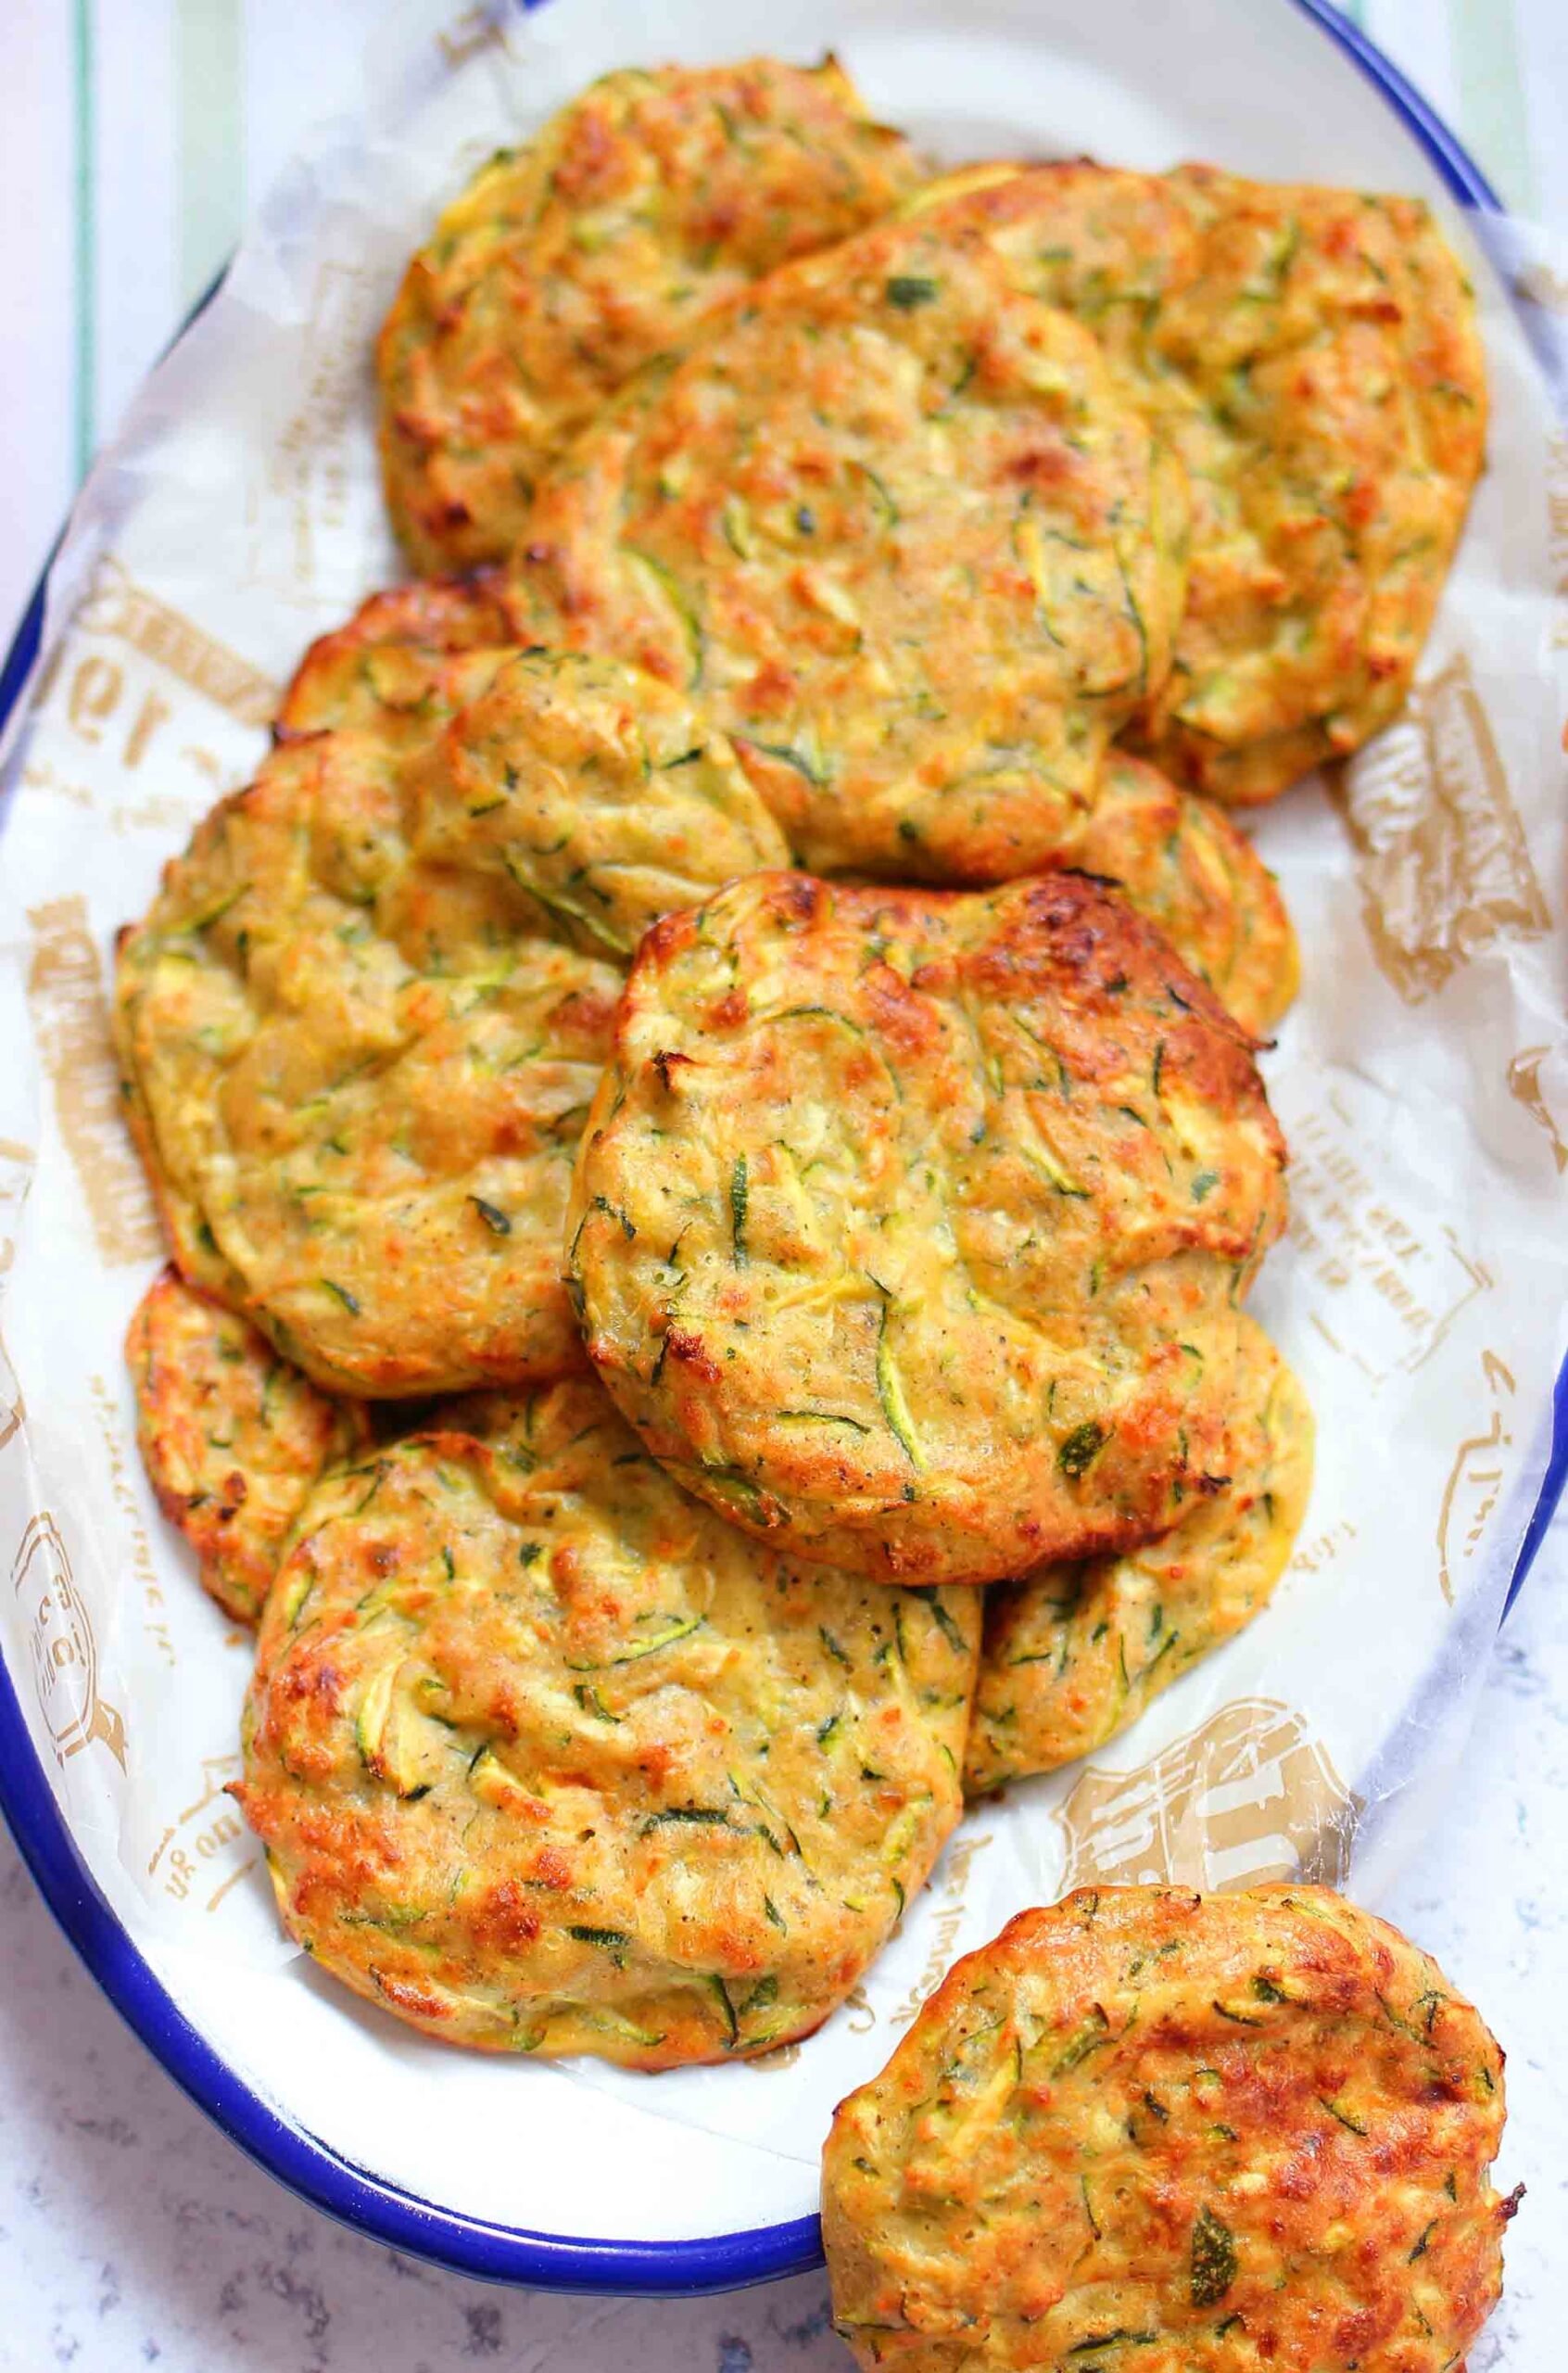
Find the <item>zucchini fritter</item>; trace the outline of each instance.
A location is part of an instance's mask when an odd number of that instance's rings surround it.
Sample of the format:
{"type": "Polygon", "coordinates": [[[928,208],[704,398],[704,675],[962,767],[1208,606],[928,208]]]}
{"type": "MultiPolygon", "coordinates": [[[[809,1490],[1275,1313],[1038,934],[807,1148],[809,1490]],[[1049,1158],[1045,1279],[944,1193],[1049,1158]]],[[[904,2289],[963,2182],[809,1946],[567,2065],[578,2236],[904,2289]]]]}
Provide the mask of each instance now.
{"type": "Polygon", "coordinates": [[[412,839],[425,859],[500,874],[540,909],[544,923],[591,954],[628,962],[645,931],[663,915],[702,900],[725,879],[788,862],[784,843],[724,738],[708,728],[685,695],[617,662],[532,650],[506,662],[486,692],[454,718],[410,780],[412,839]]]}
{"type": "Polygon", "coordinates": [[[1116,881],[1132,905],[1158,927],[1182,959],[1208,985],[1235,1021],[1254,1037],[1266,1038],[1289,1007],[1299,983],[1299,958],[1296,935],[1277,884],[1248,840],[1220,807],[1195,794],[1179,791],[1153,768],[1113,750],[1093,810],[1070,857],[1076,865],[1116,881]]]}
{"type": "Polygon", "coordinates": [[[688,688],[728,735],[801,862],[819,870],[980,882],[1009,878],[1059,856],[1094,800],[1106,745],[1165,678],[1182,601],[1187,493],[1180,465],[1163,453],[1140,413],[1117,393],[1093,336],[1018,288],[979,229],[942,233],[917,216],[882,225],[762,283],[703,342],[647,373],[578,439],[541,489],[516,565],[511,598],[520,640],[557,640],[626,658],[688,688]]]}
{"type": "Polygon", "coordinates": [[[1240,805],[1267,800],[1316,764],[1347,755],[1395,716],[1405,699],[1481,466],[1486,415],[1485,371],[1470,286],[1424,206],[1417,200],[1316,187],[1258,184],[1197,164],[1155,177],[1078,163],[1043,166],[977,188],[959,174],[945,203],[938,183],[916,201],[923,216],[955,232],[981,226],[1018,286],[1073,314],[1100,338],[1117,384],[1183,459],[1193,497],[1187,601],[1168,679],[1151,684],[1134,738],[1178,782],[1240,805]]]}
{"type": "Polygon", "coordinates": [[[910,2373],[1003,2373],[1135,2366],[1140,2373],[1454,2373],[1499,2294],[1501,2232],[1513,2208],[1488,2181],[1503,2126],[1502,2054],[1475,2011],[1400,1934],[1323,1888],[1279,1885],[1209,1897],[1148,1886],[1085,1891],[1015,1919],[992,1945],[956,1963],[879,2075],[840,2105],[825,2153],[823,2222],[836,2325],[864,2367],[896,2366],[910,2373]]]}
{"type": "Polygon", "coordinates": [[[560,1234],[572,1156],[606,1048],[619,972],[520,930],[517,894],[503,882],[410,862],[397,768],[371,736],[347,731],[288,742],[265,760],[254,785],[216,807],[166,876],[148,918],[121,942],[114,1020],[130,1113],[183,1275],[249,1316],[323,1388],[367,1397],[411,1395],[562,1374],[579,1360],[570,1310],[558,1284],[560,1234]]]}
{"type": "Polygon", "coordinates": [[[533,483],[548,457],[649,358],[689,341],[714,311],[779,264],[847,236],[887,212],[917,186],[920,167],[903,137],[869,121],[850,80],[832,58],[809,70],[762,59],[711,69],[614,71],[595,82],[520,149],[499,151],[441,217],[435,237],[411,261],[378,342],[384,475],[393,521],[417,568],[437,570],[505,555],[519,537],[533,483]]]}
{"type": "Polygon", "coordinates": [[[979,1598],[890,1589],[782,1561],[685,1497],[639,1448],[591,1378],[449,1415],[482,1428],[416,1436],[330,1479],[315,1493],[265,1614],[246,1725],[245,1813],[265,1844],[285,1923],[323,1968],[410,2022],[453,2042],[553,2055],[588,2052],[646,2069],[760,2052],[813,2030],[851,1990],[929,1872],[962,1808],[957,1775],[978,1652],[979,1598]]]}
{"type": "Polygon", "coordinates": [[[368,597],[345,626],[312,641],[288,686],[276,728],[280,740],[346,726],[372,730],[387,747],[410,754],[427,746],[449,718],[483,692],[517,646],[499,571],[481,570],[465,577],[410,583],[368,597]]]}
{"type": "Polygon", "coordinates": [[[1052,1770],[1090,1752],[1128,1727],[1152,1699],[1207,1653],[1243,1628],[1267,1604],[1290,1555],[1310,1488],[1313,1430],[1310,1413],[1297,1381],[1256,1322],[1242,1315],[1233,1392],[1216,1471],[1201,1477],[1195,1501],[1175,1529],[1155,1542],[1088,1564],[1058,1566],[988,1593],[980,1674],[965,1764],[965,1788],[976,1794],[1010,1779],[1052,1770]]]}
{"type": "Polygon", "coordinates": [[[642,944],[615,1021],[614,1047],[583,1138],[571,1202],[568,1264],[590,1355],[626,1415],[680,1480],[748,1529],[841,1567],[929,1582],[990,1580],[1141,1541],[1170,1528],[1215,1459],[1231,1395],[1241,1294],[1284,1219],[1283,1148],[1245,1036],[1155,932],[1120,899],[1083,875],[1055,871],[987,895],[837,887],[799,876],[758,875],[657,926],[642,944]]]}
{"type": "Polygon", "coordinates": [[[296,1520],[322,1473],[363,1451],[370,1433],[360,1406],[324,1396],[248,1323],[183,1283],[171,1266],[158,1276],[134,1312],[125,1344],[136,1401],[138,1445],[160,1507],[196,1554],[202,1585],[224,1611],[242,1623],[256,1622],[296,1520]]]}
{"type": "Polygon", "coordinates": [[[375,691],[348,696],[377,722],[289,739],[267,758],[253,787],[219,806],[170,868],[149,917],[121,945],[115,1022],[132,1123],[154,1179],[182,1274],[250,1317],[326,1389],[392,1398],[545,1380],[582,1363],[559,1269],[569,1164],[605,1050],[621,971],[548,934],[621,953],[652,915],[782,851],[776,831],[730,756],[676,692],[602,662],[489,653],[492,690],[447,725],[383,725],[375,691]]]}

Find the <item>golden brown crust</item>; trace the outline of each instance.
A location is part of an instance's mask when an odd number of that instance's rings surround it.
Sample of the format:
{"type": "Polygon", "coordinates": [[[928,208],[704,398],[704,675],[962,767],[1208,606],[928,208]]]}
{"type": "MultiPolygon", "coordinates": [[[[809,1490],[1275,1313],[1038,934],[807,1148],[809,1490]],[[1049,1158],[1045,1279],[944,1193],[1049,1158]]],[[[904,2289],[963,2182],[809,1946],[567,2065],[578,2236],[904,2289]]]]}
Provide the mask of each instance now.
{"type": "Polygon", "coordinates": [[[853,1987],[929,1871],[961,1808],[957,1773],[978,1650],[979,1600],[895,1590],[786,1563],[685,1498],[638,1447],[596,1384],[584,1377],[524,1399],[454,1405],[446,1415],[485,1436],[448,1430],[399,1442],[315,1492],[265,1616],[246,1723],[245,1813],[266,1845],[285,1923],[331,1973],[431,2035],[483,2048],[601,2056],[647,2069],[761,2052],[814,2029],[853,1987]]]}
{"type": "Polygon", "coordinates": [[[188,1286],[170,1267],[154,1282],[133,1313],[125,1346],[136,1400],[138,1444],[161,1510],[196,1551],[203,1588],[238,1622],[256,1623],[296,1520],[322,1472],[360,1453],[370,1440],[362,1408],[322,1394],[248,1323],[188,1286]]]}
{"type": "Polygon", "coordinates": [[[575,443],[538,494],[511,592],[520,630],[627,658],[691,690],[732,740],[800,861],[821,870],[977,882],[1009,878],[1060,855],[1091,804],[1106,742],[1165,677],[1181,603],[1186,489],[1139,414],[1116,394],[1093,336],[1018,288],[981,236],[941,235],[917,213],[773,275],[698,347],[645,374],[575,443]]]}
{"type": "Polygon", "coordinates": [[[1143,707],[1138,742],[1179,782],[1239,805],[1268,799],[1314,765],[1349,754],[1397,713],[1411,679],[1481,465],[1487,410],[1484,362],[1469,286],[1424,206],[1413,199],[1248,181],[1195,164],[1160,178],[1078,164],[1043,166],[973,189],[960,174],[945,205],[938,184],[920,202],[931,220],[980,226],[1022,287],[1073,313],[1099,336],[1117,380],[1185,463],[1193,501],[1190,577],[1172,671],[1143,707]]]}
{"type": "Polygon", "coordinates": [[[1092,813],[1070,855],[1075,865],[1115,881],[1132,905],[1162,932],[1186,964],[1210,987],[1236,1022],[1254,1037],[1266,1040],[1287,1010],[1299,984],[1299,954],[1296,935],[1276,882],[1243,832],[1219,806],[1196,794],[1179,791],[1158,770],[1117,751],[1106,765],[1092,813]]]}
{"type": "Polygon", "coordinates": [[[971,1795],[1028,1774],[1056,1770],[1125,1731],[1156,1695],[1262,1610],[1284,1569],[1304,1515],[1311,1480],[1313,1426],[1301,1387],[1255,1321],[1243,1313],[1233,1398],[1216,1463],[1176,1527],[1161,1539],[1111,1558],[1054,1567],[988,1592],[980,1676],[965,1761],[965,1786],[971,1795]]]}
{"type": "Polygon", "coordinates": [[[921,2373],[1012,2373],[1126,2362],[1147,2373],[1251,2373],[1254,2367],[1358,2367],[1361,2373],[1452,2373],[1500,2291],[1500,2234],[1511,2209],[1488,2181],[1503,2126],[1502,2054],[1474,2011],[1398,1932],[1320,1887],[1272,1886],[1209,1897],[1157,1887],[1084,1891],[1014,1920],[994,1943],[956,1964],[879,2075],[840,2106],[824,2156],[823,2223],[836,2323],[861,2365],[921,2373]]]}
{"type": "Polygon", "coordinates": [[[312,641],[286,690],[276,730],[281,740],[346,726],[371,729],[387,744],[412,750],[427,746],[452,715],[481,692],[517,643],[499,571],[479,570],[467,577],[418,581],[367,597],[346,625],[312,641]]]}
{"type": "Polygon", "coordinates": [[[442,216],[434,239],[411,260],[378,345],[384,477],[394,522],[417,568],[431,570],[504,556],[522,531],[532,484],[551,454],[646,361],[696,336],[712,314],[781,263],[847,236],[888,211],[917,184],[920,167],[902,136],[869,121],[851,82],[831,58],[808,70],[761,58],[712,69],[613,72],[594,83],[519,150],[499,152],[442,216]]]}
{"type": "Polygon", "coordinates": [[[1208,993],[1122,900],[1081,875],[1052,872],[987,895],[836,887],[797,876],[760,875],[657,927],[642,944],[616,1019],[614,1049],[585,1135],[573,1191],[569,1266],[590,1354],[626,1413],[682,1481],[749,1529],[843,1567],[928,1580],[988,1580],[1167,1529],[1212,1456],[1230,1395],[1239,1297],[1283,1219],[1283,1147],[1246,1041],[1208,993]]]}

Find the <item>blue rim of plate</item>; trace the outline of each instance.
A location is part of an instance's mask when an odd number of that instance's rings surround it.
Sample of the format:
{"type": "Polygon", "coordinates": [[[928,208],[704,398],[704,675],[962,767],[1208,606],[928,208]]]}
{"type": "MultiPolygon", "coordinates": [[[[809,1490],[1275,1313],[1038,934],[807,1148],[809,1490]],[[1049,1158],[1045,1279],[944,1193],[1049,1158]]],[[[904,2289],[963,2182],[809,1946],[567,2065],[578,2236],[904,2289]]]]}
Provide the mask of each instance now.
{"type": "MultiPolygon", "coordinates": [[[[643,2242],[552,2235],[492,2224],[424,2202],[352,2163],[279,2114],[243,2081],[183,2013],[117,1919],[93,1879],[62,1818],[6,1667],[0,1660],[0,1804],[19,1849],[57,1921],[103,1992],[188,2097],[261,2169],[335,2219],[387,2246],[472,2277],[525,2287],[613,2295],[692,2296],[738,2289],[814,2270],[822,2264],[819,2220],[814,2214],[755,2229],[686,2240],[643,2242]]],[[[1397,114],[1458,203],[1475,211],[1502,212],[1498,195],[1453,133],[1393,63],[1328,0],[1287,0],[1344,53],[1397,114]]],[[[1505,1618],[1526,1579],[1568,1478],[1568,1366],[1565,1363],[1554,1387],[1551,1443],[1546,1473],[1519,1552],[1504,1606],[1505,1618]]],[[[4,732],[39,655],[52,552],[0,671],[0,732],[4,732]]],[[[221,285],[221,275],[190,316],[196,319],[221,285]]]]}

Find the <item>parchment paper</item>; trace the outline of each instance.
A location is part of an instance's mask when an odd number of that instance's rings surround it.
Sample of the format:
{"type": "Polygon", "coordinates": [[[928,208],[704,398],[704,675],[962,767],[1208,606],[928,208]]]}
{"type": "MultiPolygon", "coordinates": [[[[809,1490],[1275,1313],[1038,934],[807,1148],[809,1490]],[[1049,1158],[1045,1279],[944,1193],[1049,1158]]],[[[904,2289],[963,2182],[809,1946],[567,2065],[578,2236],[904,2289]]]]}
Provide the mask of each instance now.
{"type": "MultiPolygon", "coordinates": [[[[1019,1908],[1093,1877],[1232,1884],[1300,1870],[1372,1898],[1400,1845],[1436,1816],[1542,1468],[1568,1278],[1568,945],[1563,923],[1568,618],[1568,450],[1499,272],[1531,300],[1540,360],[1560,362],[1568,267],[1540,233],[1498,222],[1474,262],[1489,349],[1494,411],[1489,465],[1409,713],[1332,784],[1303,785],[1256,822],[1301,933],[1307,983],[1266,1070],[1293,1150],[1291,1237],[1269,1263],[1253,1304],[1303,1377],[1319,1417],[1317,1484],[1291,1570],[1265,1618],[1166,1694],[1132,1732],[1083,1765],[976,1808],[863,1989],[817,2038],[765,2064],[640,2079],[581,2062],[563,2071],[464,2059],[402,2033],[322,1982],[280,1938],[256,1847],[226,1797],[250,1646],[205,1599],[141,1477],[120,1339],[162,1251],[148,1194],[122,1126],[104,1016],[115,928],[145,906],[161,862],[260,755],[277,690],[305,642],[398,572],[374,471],[370,342],[407,254],[471,166],[610,64],[821,50],[829,13],[804,0],[728,9],[556,0],[538,16],[418,7],[389,44],[361,121],[327,132],[267,204],[221,296],[156,375],[87,487],[51,579],[44,664],[11,739],[0,911],[0,1643],[64,1814],[117,1913],[195,2018],[287,2114],[411,2189],[474,2213],[642,2236],[721,2230],[813,2205],[816,2160],[832,2102],[879,2062],[945,1967],[1019,1908]],[[556,2157],[545,2195],[507,2163],[516,2122],[556,2157]]],[[[1244,103],[1257,62],[1219,57],[1200,112],[1169,93],[1145,11],[1111,9],[1086,62],[1064,9],[995,0],[981,19],[866,0],[830,11],[834,39],[875,101],[946,156],[1079,150],[1155,166],[1203,149],[1245,171],[1309,171],[1312,131],[1259,127],[1244,103]]],[[[1323,131],[1320,178],[1355,140],[1323,131]]]]}

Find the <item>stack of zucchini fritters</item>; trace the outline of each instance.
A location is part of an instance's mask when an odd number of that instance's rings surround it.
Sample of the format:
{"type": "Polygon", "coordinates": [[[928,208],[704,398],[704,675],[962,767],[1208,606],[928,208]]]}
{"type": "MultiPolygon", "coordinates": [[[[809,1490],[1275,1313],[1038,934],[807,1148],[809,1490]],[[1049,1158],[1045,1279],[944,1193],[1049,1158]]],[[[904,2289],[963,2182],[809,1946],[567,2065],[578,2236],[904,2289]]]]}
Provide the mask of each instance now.
{"type": "Polygon", "coordinates": [[[240,1789],[292,1934],[346,1983],[425,2030],[470,2044],[662,2066],[762,2051],[815,2028],[860,1980],[975,1792],[1083,1755],[1264,1605],[1287,1558],[1310,1479],[1310,1414],[1243,1299],[1285,1218],[1284,1152],[1253,1058],[1295,992],[1296,944],[1275,885],[1229,814],[1363,742],[1403,700],[1479,467],[1486,396],[1466,286],[1420,204],[1180,171],[989,166],[932,182],[903,137],[870,121],[842,71],[763,63],[611,76],[477,177],[409,269],[379,344],[387,499],[421,580],[377,597],[306,654],[255,782],[209,816],[120,952],[116,1025],[131,1120],[161,1201],[174,1263],[138,1312],[130,1341],[149,1472],[222,1605],[260,1629],[240,1789]]]}

